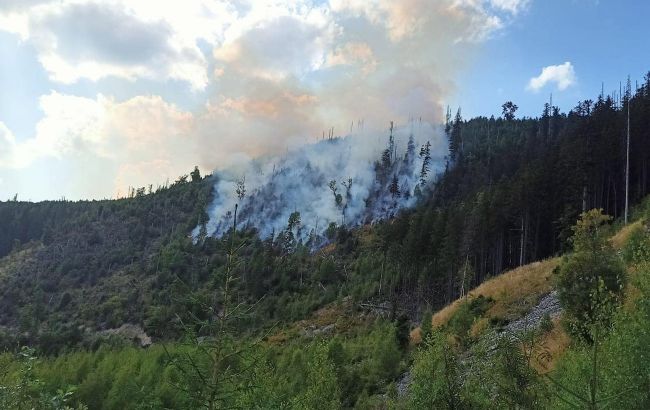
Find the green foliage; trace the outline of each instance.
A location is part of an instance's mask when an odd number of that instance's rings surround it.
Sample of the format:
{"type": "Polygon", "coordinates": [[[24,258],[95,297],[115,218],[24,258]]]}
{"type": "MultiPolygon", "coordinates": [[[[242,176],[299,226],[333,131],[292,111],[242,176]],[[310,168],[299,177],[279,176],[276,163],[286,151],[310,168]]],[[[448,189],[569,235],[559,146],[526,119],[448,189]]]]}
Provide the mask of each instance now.
{"type": "MultiPolygon", "coordinates": [[[[308,254],[321,246],[317,243],[296,244],[294,232],[276,232],[273,239],[258,238],[254,229],[243,224],[239,234],[251,239],[241,253],[246,262],[241,268],[243,295],[249,303],[267,295],[252,323],[256,325],[296,320],[340,296],[352,296],[356,299],[403,300],[437,309],[488,278],[517,265],[565,251],[570,228],[584,200],[586,207],[601,207],[611,214],[620,214],[625,202],[615,188],[623,185],[624,148],[616,133],[626,119],[625,111],[604,95],[595,102],[585,101],[564,115],[555,107],[546,107],[540,118],[476,118],[464,121],[459,110],[456,119],[449,113],[445,130],[450,142],[449,166],[430,185],[426,159],[434,154],[425,145],[420,149],[425,183],[417,186],[418,207],[360,231],[333,226],[327,227],[328,253],[337,267],[337,275],[326,281],[321,280],[320,258],[308,254]]],[[[36,203],[14,201],[0,202],[0,322],[11,331],[1,341],[6,347],[22,344],[40,345],[50,354],[69,346],[93,347],[92,332],[128,322],[143,325],[148,335],[173,340],[181,333],[174,323],[176,315],[187,310],[184,294],[201,290],[208,295],[213,271],[224,268],[226,251],[222,239],[208,237],[206,208],[216,176],[201,180],[198,168],[166,187],[131,191],[127,198],[111,201],[51,201],[36,203]]],[[[641,130],[631,144],[631,164],[650,162],[650,153],[642,130],[650,129],[650,94],[642,87],[631,97],[632,129],[641,130]]],[[[647,194],[645,167],[633,166],[630,181],[632,204],[647,194]]],[[[345,214],[351,181],[330,183],[334,204],[345,214]]],[[[378,178],[390,180],[396,160],[394,138],[383,161],[378,160],[378,178]]],[[[246,194],[243,178],[235,193],[240,200],[246,194]]],[[[414,144],[409,144],[408,152],[416,156],[414,144]]]]}
{"type": "Polygon", "coordinates": [[[307,364],[307,389],[295,399],[292,407],[306,410],[319,408],[336,409],[341,408],[341,393],[337,382],[335,370],[327,355],[325,346],[319,346],[316,350],[312,358],[307,364]]]}
{"type": "Polygon", "coordinates": [[[628,263],[633,263],[635,264],[650,260],[650,235],[648,235],[647,228],[643,225],[633,228],[622,250],[623,259],[628,263]]]}
{"type": "Polygon", "coordinates": [[[507,334],[498,339],[493,356],[487,359],[491,368],[489,373],[485,373],[489,378],[486,385],[491,387],[485,396],[492,397],[498,408],[546,409],[546,389],[536,370],[531,365],[536,346],[527,346],[521,343],[521,338],[507,334]]]}
{"type": "Polygon", "coordinates": [[[546,313],[542,318],[541,322],[540,323],[540,331],[544,333],[548,333],[549,332],[553,329],[554,325],[551,318],[550,314],[546,313]]]}
{"type": "MultiPolygon", "coordinates": [[[[547,106],[541,118],[514,119],[514,104],[506,107],[507,118],[477,118],[466,121],[449,113],[446,132],[450,140],[449,165],[433,185],[429,184],[430,146],[421,147],[421,184],[415,187],[418,206],[391,219],[357,231],[331,223],[326,232],[329,246],[312,254],[319,244],[295,241],[295,230],[300,229],[298,214],[292,215],[289,228],[269,239],[258,238],[253,226],[235,232],[245,243],[240,250],[243,263],[233,268],[237,303],[247,306],[258,302],[255,312],[234,324],[227,338],[219,338],[220,350],[234,352],[241,341],[251,341],[274,323],[282,325],[304,318],[321,306],[348,295],[355,301],[393,302],[395,313],[403,302],[416,309],[426,302],[434,310],[464,294],[465,290],[506,269],[567,250],[566,243],[582,203],[618,216],[623,208],[623,197],[613,188],[623,186],[623,146],[616,130],[620,131],[625,112],[606,97],[583,102],[566,114],[547,106]]],[[[7,406],[14,405],[17,397],[36,408],[43,392],[49,401],[85,403],[91,408],[197,408],[196,392],[206,390],[194,379],[190,383],[179,367],[165,366],[166,353],[157,345],[145,351],[97,339],[94,332],[126,323],[142,324],[156,342],[168,342],[170,356],[194,359],[197,369],[215,369],[203,346],[183,346],[173,343],[184,336],[180,323],[192,324],[195,341],[215,342],[200,324],[215,320],[222,311],[221,285],[228,259],[228,240],[208,237],[206,208],[214,180],[201,179],[198,169],[159,189],[134,188],[124,200],[32,203],[13,201],[0,203],[0,305],[1,343],[5,348],[28,343],[53,356],[76,346],[81,350],[34,361],[28,377],[20,374],[24,363],[8,354],[2,355],[7,406]],[[199,225],[197,243],[188,235],[199,225]],[[78,386],[70,396],[68,386],[78,386]]],[[[590,345],[578,341],[558,372],[559,383],[607,398],[632,388],[636,391],[616,398],[628,408],[647,408],[647,322],[646,296],[641,297],[631,313],[616,310],[625,281],[620,264],[605,240],[601,214],[585,214],[573,233],[574,253],[566,258],[559,271],[560,296],[568,317],[590,345]],[[591,358],[596,348],[604,364],[594,367],[591,358]],[[588,388],[597,372],[599,389],[588,388]]],[[[222,362],[235,373],[253,367],[245,379],[232,377],[228,385],[238,392],[227,404],[250,409],[267,402],[273,409],[312,402],[320,395],[333,407],[380,407],[396,395],[394,386],[407,361],[409,321],[404,317],[393,323],[380,321],[354,334],[339,335],[333,342],[294,340],[282,346],[259,346],[251,354],[222,362]]],[[[468,330],[489,306],[489,301],[476,299],[462,303],[447,330],[459,337],[452,346],[444,336],[432,336],[437,342],[416,354],[414,404],[462,407],[534,407],[541,402],[536,379],[531,378],[529,355],[507,344],[488,354],[473,346],[468,330]],[[472,357],[483,358],[492,370],[483,369],[472,357]]],[[[631,164],[649,162],[650,88],[646,83],[630,100],[636,138],[632,140],[631,164]]],[[[646,234],[634,231],[622,255],[641,270],[648,258],[646,234]]],[[[633,165],[630,181],[632,203],[647,194],[645,167],[633,165]]],[[[378,178],[390,180],[395,146],[391,144],[377,164],[378,178]]],[[[347,182],[345,196],[331,183],[334,204],[344,212],[350,188],[347,182]]],[[[243,179],[235,192],[241,201],[246,192],[243,179]]],[[[646,293],[642,279],[637,287],[646,293]]]]}
{"type": "Polygon", "coordinates": [[[198,166],[195,166],[193,170],[190,174],[191,180],[193,182],[199,182],[201,179],[201,175],[198,166]]]}
{"type": "Polygon", "coordinates": [[[546,409],[548,404],[548,389],[532,365],[532,361],[543,350],[535,331],[524,334],[513,334],[507,333],[491,336],[471,346],[466,351],[458,350],[461,346],[451,343],[450,335],[435,331],[423,344],[415,356],[411,371],[413,380],[409,387],[408,408],[465,409],[484,409],[501,408],[524,409],[546,409]]]}
{"type": "Polygon", "coordinates": [[[558,383],[572,390],[570,394],[563,388],[559,389],[554,408],[575,408],[575,404],[590,403],[593,394],[596,404],[590,408],[645,409],[650,406],[650,372],[646,363],[650,357],[650,282],[650,260],[640,266],[634,284],[640,293],[636,298],[632,309],[619,309],[613,317],[612,326],[601,332],[599,342],[591,345],[579,343],[564,356],[553,376],[558,383]],[[596,380],[594,389],[591,381],[596,380]],[[597,359],[595,367],[593,358],[597,359]]]}
{"type": "MultiPolygon", "coordinates": [[[[212,181],[201,180],[194,183],[179,182],[168,188],[161,187],[154,192],[127,199],[77,202],[61,201],[0,203],[0,274],[4,278],[0,283],[0,321],[8,328],[22,327],[25,332],[15,332],[6,340],[0,340],[4,347],[12,348],[18,344],[27,344],[42,347],[45,353],[56,353],[65,347],[76,346],[92,347],[94,341],[93,332],[97,329],[117,327],[125,323],[140,323],[148,321],[147,313],[155,311],[156,306],[171,305],[165,295],[176,275],[183,276],[198,262],[196,251],[187,252],[193,246],[186,233],[195,227],[208,202],[212,181]],[[13,254],[5,257],[8,243],[15,239],[24,244],[13,254]],[[5,260],[11,260],[12,264],[4,265],[5,260]],[[149,309],[140,309],[145,304],[149,309]]],[[[205,278],[202,270],[196,269],[194,273],[205,278]]]]}
{"type": "Polygon", "coordinates": [[[332,258],[323,258],[320,264],[318,273],[317,278],[320,282],[326,283],[330,283],[336,280],[337,276],[337,268],[335,262],[332,258]]]}
{"type": "Polygon", "coordinates": [[[402,314],[397,317],[396,324],[395,338],[399,346],[403,349],[407,348],[410,338],[410,325],[408,317],[404,314],[402,314]]]}
{"type": "Polygon", "coordinates": [[[7,355],[3,357],[5,362],[3,368],[4,372],[0,384],[0,408],[6,409],[27,410],[78,410],[87,409],[85,405],[80,404],[74,407],[70,407],[75,392],[73,388],[69,387],[57,389],[54,393],[50,394],[44,391],[44,383],[37,375],[35,369],[37,358],[33,349],[24,346],[16,356],[14,362],[6,363],[7,355]]]}
{"type": "Polygon", "coordinates": [[[574,246],[574,252],[564,258],[557,274],[558,295],[561,303],[565,310],[565,317],[570,326],[570,330],[581,336],[589,338],[590,329],[593,325],[608,320],[607,306],[620,300],[621,293],[625,284],[625,272],[621,262],[605,236],[604,222],[609,221],[610,217],[602,215],[601,210],[593,210],[582,214],[580,219],[574,228],[574,235],[572,239],[574,246]]]}
{"type": "Polygon", "coordinates": [[[506,121],[510,121],[514,120],[515,115],[516,110],[517,112],[518,106],[511,101],[508,101],[502,105],[502,111],[503,117],[506,121]]]}
{"type": "Polygon", "coordinates": [[[432,331],[432,313],[428,308],[423,315],[422,320],[420,327],[420,331],[421,339],[425,340],[431,335],[432,331]]]}
{"type": "Polygon", "coordinates": [[[458,354],[442,334],[437,333],[425,341],[425,348],[419,351],[416,355],[412,369],[412,382],[409,388],[410,393],[407,407],[414,409],[457,409],[470,408],[471,399],[463,383],[461,364],[458,354]]]}
{"type": "Polygon", "coordinates": [[[466,299],[462,301],[449,321],[448,326],[450,333],[456,336],[461,345],[467,346],[471,340],[470,333],[471,328],[475,320],[485,313],[489,308],[493,302],[492,298],[487,298],[480,294],[479,296],[466,299]]]}

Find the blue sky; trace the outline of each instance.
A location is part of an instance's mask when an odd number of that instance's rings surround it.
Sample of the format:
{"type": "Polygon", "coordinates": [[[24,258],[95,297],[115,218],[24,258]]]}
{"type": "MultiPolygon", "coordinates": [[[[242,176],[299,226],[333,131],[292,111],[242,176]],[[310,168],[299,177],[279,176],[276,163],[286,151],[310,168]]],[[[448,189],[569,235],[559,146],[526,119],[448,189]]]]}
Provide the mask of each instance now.
{"type": "Polygon", "coordinates": [[[597,97],[603,81],[606,93],[615,90],[628,74],[639,82],[650,68],[650,54],[648,50],[650,1],[546,0],[346,0],[263,0],[259,1],[188,0],[181,3],[140,0],[6,0],[0,3],[0,172],[0,201],[15,195],[27,200],[99,198],[123,196],[130,186],[159,185],[199,165],[203,171],[235,166],[253,156],[283,152],[289,146],[311,141],[333,126],[338,134],[348,129],[351,122],[362,118],[368,127],[382,131],[391,118],[399,124],[418,116],[434,123],[441,120],[445,106],[462,107],[464,117],[500,115],[500,104],[510,99],[520,107],[518,115],[537,116],[552,91],[554,104],[567,111],[582,99],[597,97]]]}
{"type": "Polygon", "coordinates": [[[500,115],[500,106],[505,100],[512,99],[519,107],[519,115],[537,116],[541,113],[543,105],[553,92],[553,103],[565,111],[574,107],[579,100],[596,98],[604,82],[605,92],[618,91],[620,81],[625,82],[628,74],[634,79],[641,81],[650,68],[650,51],[647,42],[650,37],[650,27],[646,21],[650,13],[650,2],[639,0],[603,1],[589,0],[546,0],[530,2],[529,8],[516,19],[508,28],[485,44],[473,64],[459,77],[457,94],[451,99],[453,106],[461,105],[465,116],[488,115],[500,115]],[[531,77],[539,75],[542,67],[564,63],[570,61],[575,69],[577,83],[561,92],[551,83],[536,93],[525,90],[526,85],[531,77]]]}

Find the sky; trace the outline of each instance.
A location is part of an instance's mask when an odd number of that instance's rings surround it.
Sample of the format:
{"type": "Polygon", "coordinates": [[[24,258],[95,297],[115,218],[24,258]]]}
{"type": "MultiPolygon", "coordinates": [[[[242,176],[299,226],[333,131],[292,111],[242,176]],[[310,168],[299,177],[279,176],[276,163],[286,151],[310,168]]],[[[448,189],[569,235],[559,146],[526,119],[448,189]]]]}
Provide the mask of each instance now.
{"type": "Polygon", "coordinates": [[[518,116],[538,116],[552,92],[554,104],[567,111],[582,99],[595,98],[602,88],[613,92],[628,75],[639,81],[650,68],[648,48],[650,3],[644,0],[294,0],[183,0],[0,0],[0,201],[17,195],[20,200],[115,198],[126,195],[130,186],[161,185],[198,166],[205,174],[260,155],[282,153],[290,147],[314,141],[333,126],[336,135],[344,135],[352,122],[363,120],[365,128],[385,131],[390,120],[403,124],[416,117],[435,124],[442,122],[446,107],[461,108],[464,117],[500,115],[502,103],[510,99],[519,106],[518,116]]]}

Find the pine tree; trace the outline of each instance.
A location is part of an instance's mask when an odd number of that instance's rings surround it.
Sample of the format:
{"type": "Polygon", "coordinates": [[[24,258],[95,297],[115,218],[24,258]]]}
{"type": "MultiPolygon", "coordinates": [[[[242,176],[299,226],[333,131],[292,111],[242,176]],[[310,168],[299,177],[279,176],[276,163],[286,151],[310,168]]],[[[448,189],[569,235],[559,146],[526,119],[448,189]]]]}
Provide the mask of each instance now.
{"type": "Polygon", "coordinates": [[[445,121],[445,133],[447,136],[449,140],[450,138],[450,134],[452,126],[451,119],[451,110],[449,106],[447,106],[445,121]]]}
{"type": "Polygon", "coordinates": [[[410,189],[406,182],[401,186],[400,191],[403,197],[407,200],[409,200],[410,199],[412,195],[411,194],[410,189]]]}
{"type": "Polygon", "coordinates": [[[335,180],[331,180],[328,185],[328,186],[332,193],[334,198],[335,204],[339,209],[342,205],[342,198],[341,194],[338,193],[338,187],[336,186],[336,182],[335,180]]]}
{"type": "Polygon", "coordinates": [[[200,172],[198,166],[195,166],[193,171],[190,174],[192,183],[193,182],[197,182],[201,180],[201,177],[200,172]]]}
{"type": "Polygon", "coordinates": [[[412,161],[415,155],[415,145],[414,136],[411,134],[408,141],[407,145],[407,149],[403,161],[405,165],[409,165],[412,161]]]}
{"type": "Polygon", "coordinates": [[[342,181],[341,184],[345,187],[346,191],[346,206],[351,201],[352,197],[351,188],[352,190],[353,179],[348,177],[347,181],[342,181]]]}
{"type": "Polygon", "coordinates": [[[502,112],[503,116],[506,121],[510,121],[514,120],[515,116],[515,112],[518,110],[518,106],[511,101],[506,101],[502,106],[502,112]]]}
{"type": "Polygon", "coordinates": [[[574,235],[572,239],[575,251],[564,259],[559,269],[558,276],[558,297],[565,310],[568,322],[572,324],[573,330],[580,336],[590,337],[588,330],[596,321],[607,320],[599,313],[603,306],[611,301],[619,301],[621,292],[625,283],[625,272],[616,253],[607,239],[604,224],[612,218],[602,214],[601,210],[593,210],[582,214],[580,219],[574,228],[574,235]]]}
{"type": "Polygon", "coordinates": [[[389,192],[390,192],[393,198],[399,198],[401,195],[399,187],[399,182],[397,176],[398,175],[393,175],[393,178],[389,188],[389,192]]]}
{"type": "Polygon", "coordinates": [[[463,120],[461,114],[461,109],[459,108],[456,115],[452,126],[449,134],[449,143],[450,159],[453,163],[460,155],[462,151],[463,145],[461,127],[463,120]]]}
{"type": "Polygon", "coordinates": [[[430,169],[429,168],[431,159],[430,150],[431,143],[428,140],[425,145],[422,146],[420,152],[420,156],[423,160],[420,175],[420,185],[424,186],[427,181],[427,177],[430,169]]]}
{"type": "Polygon", "coordinates": [[[391,167],[391,152],[387,147],[382,153],[381,163],[382,169],[383,172],[387,172],[391,167]]]}

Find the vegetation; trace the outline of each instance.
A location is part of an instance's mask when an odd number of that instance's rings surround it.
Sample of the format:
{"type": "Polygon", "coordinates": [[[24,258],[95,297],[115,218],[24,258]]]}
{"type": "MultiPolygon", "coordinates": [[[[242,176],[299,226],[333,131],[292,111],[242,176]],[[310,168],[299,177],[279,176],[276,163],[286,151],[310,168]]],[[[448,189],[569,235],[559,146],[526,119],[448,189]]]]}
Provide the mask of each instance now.
{"type": "MultiPolygon", "coordinates": [[[[459,300],[445,322],[432,320],[439,325],[437,333],[420,344],[414,360],[409,408],[535,408],[600,409],[646,408],[650,402],[648,383],[647,358],[650,351],[647,332],[650,316],[647,310],[650,299],[650,260],[641,258],[627,264],[627,273],[621,269],[621,260],[613,251],[602,233],[602,223],[608,219],[595,210],[583,214],[574,228],[574,252],[562,260],[557,270],[558,279],[556,284],[563,310],[563,323],[545,317],[537,324],[516,333],[507,330],[501,334],[499,324],[494,323],[478,339],[466,339],[468,326],[479,323],[483,314],[474,312],[482,294],[470,301],[459,300]],[[607,289],[605,276],[610,274],[617,279],[609,282],[615,285],[607,289]],[[633,278],[631,285],[620,287],[628,275],[633,278]],[[592,273],[596,279],[575,276],[592,273]],[[573,336],[569,344],[566,340],[565,331],[573,336]],[[576,286],[575,282],[593,286],[576,286]],[[591,254],[595,246],[599,251],[591,254]]],[[[622,244],[623,248],[643,248],[650,237],[644,227],[638,229],[622,244]]],[[[503,290],[507,290],[511,282],[502,280],[503,290]]],[[[493,281],[492,290],[500,282],[493,281]]]]}
{"type": "MultiPolygon", "coordinates": [[[[517,106],[510,101],[503,105],[503,118],[462,119],[460,111],[445,124],[450,148],[447,170],[430,186],[418,186],[418,206],[387,221],[355,229],[330,224],[326,234],[330,244],[316,250],[299,241],[300,213],[292,213],[285,229],[269,238],[259,238],[254,227],[233,226],[223,238],[207,236],[205,211],[217,176],[202,178],[197,169],[167,187],[134,189],[126,199],[100,201],[0,202],[0,342],[5,351],[0,357],[0,407],[9,408],[244,408],[649,408],[648,333],[650,326],[650,239],[647,228],[648,206],[640,203],[631,217],[638,221],[616,232],[624,205],[624,118],[629,105],[632,121],[630,200],[638,204],[647,193],[650,121],[650,74],[642,85],[619,101],[606,96],[580,103],[566,115],[547,105],[539,118],[515,118],[517,106]],[[563,313],[529,319],[529,314],[556,289],[563,313]],[[140,329],[137,346],[122,335],[124,324],[140,329]],[[146,349],[140,347],[150,336],[154,343],[146,349]],[[421,332],[412,328],[424,319],[421,332]]],[[[329,184],[334,203],[344,209],[352,180],[341,185],[329,184]]],[[[425,164],[420,171],[423,181],[429,171],[430,145],[419,150],[425,164]]],[[[390,184],[394,199],[406,192],[397,184],[390,184]]],[[[240,200],[246,193],[244,180],[236,187],[240,200]]],[[[385,153],[390,164],[392,148],[385,153]]]]}
{"type": "Polygon", "coordinates": [[[610,218],[601,214],[601,210],[593,210],[583,214],[575,227],[573,236],[574,252],[565,258],[558,271],[558,281],[559,297],[565,309],[565,317],[575,331],[589,337],[590,330],[595,322],[607,320],[606,313],[609,309],[608,305],[618,301],[625,284],[625,274],[620,259],[602,233],[603,226],[610,218]]]}

